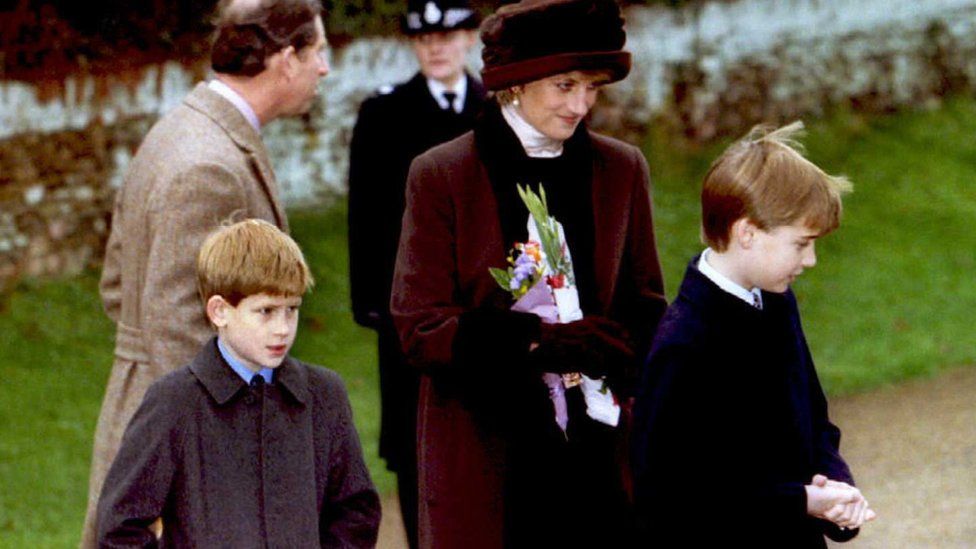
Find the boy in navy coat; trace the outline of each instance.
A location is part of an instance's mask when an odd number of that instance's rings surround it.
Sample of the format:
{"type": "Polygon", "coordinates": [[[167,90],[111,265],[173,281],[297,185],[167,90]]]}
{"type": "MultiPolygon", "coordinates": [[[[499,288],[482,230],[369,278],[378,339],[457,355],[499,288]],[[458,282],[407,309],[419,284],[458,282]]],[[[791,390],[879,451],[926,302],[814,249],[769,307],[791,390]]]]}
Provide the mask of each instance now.
{"type": "Polygon", "coordinates": [[[723,547],[738,539],[750,547],[823,548],[825,535],[839,542],[853,539],[862,523],[874,517],[839,452],[840,431],[828,420],[826,401],[805,339],[790,284],[803,270],[815,266],[814,241],[839,226],[842,193],[851,187],[844,178],[827,175],[797,152],[792,138],[803,126],[798,122],[772,132],[760,128],[730,147],[714,164],[704,180],[702,194],[703,237],[709,247],[689,264],[678,295],[663,317],[649,357],[635,409],[634,453],[635,493],[643,540],[649,546],[723,547]]]}
{"type": "Polygon", "coordinates": [[[321,547],[366,548],[375,546],[380,516],[379,500],[364,462],[343,383],[335,372],[303,363],[287,355],[296,333],[301,298],[313,281],[297,243],[268,222],[252,219],[219,229],[204,241],[197,260],[198,285],[208,319],[217,332],[187,367],[174,371],[153,384],[128,427],[106,479],[98,507],[99,547],[321,547]],[[158,539],[154,522],[162,518],[162,539],[158,539]]]}

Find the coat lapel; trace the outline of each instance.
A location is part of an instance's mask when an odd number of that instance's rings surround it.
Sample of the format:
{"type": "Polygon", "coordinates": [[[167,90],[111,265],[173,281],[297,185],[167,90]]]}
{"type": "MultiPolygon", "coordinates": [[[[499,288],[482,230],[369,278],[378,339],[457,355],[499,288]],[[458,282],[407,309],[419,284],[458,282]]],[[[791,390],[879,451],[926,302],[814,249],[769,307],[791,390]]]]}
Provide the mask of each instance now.
{"type": "Polygon", "coordinates": [[[230,401],[238,392],[246,387],[245,382],[223,361],[217,346],[217,338],[213,337],[201,350],[189,366],[190,371],[204,387],[218,405],[223,405],[230,401]]]}
{"type": "MultiPolygon", "coordinates": [[[[600,154],[593,154],[592,196],[594,228],[594,242],[602,243],[594,248],[594,267],[597,298],[604,314],[608,314],[620,270],[626,239],[626,229],[629,223],[629,211],[626,207],[632,197],[621,189],[629,182],[619,180],[620,172],[608,165],[600,154]],[[617,187],[614,191],[609,190],[610,185],[617,187]]],[[[590,134],[594,149],[598,149],[597,136],[590,134]]]]}
{"type": "Polygon", "coordinates": [[[287,218],[279,199],[279,191],[276,179],[268,158],[267,152],[260,135],[234,105],[209,88],[206,83],[199,83],[196,87],[184,100],[187,105],[208,117],[224,130],[228,135],[248,156],[252,168],[262,188],[274,210],[277,226],[288,232],[287,218]]]}
{"type": "MultiPolygon", "coordinates": [[[[205,388],[218,405],[223,405],[230,401],[238,392],[246,387],[245,383],[226,363],[220,354],[217,344],[217,338],[213,337],[204,347],[189,366],[191,372],[205,388]]],[[[275,369],[274,382],[290,393],[298,405],[304,405],[310,396],[308,386],[308,373],[288,355],[279,367],[275,369]]]]}
{"type": "Polygon", "coordinates": [[[310,397],[308,385],[309,383],[307,370],[301,367],[295,360],[288,356],[280,366],[275,370],[275,382],[284,388],[295,400],[300,405],[304,405],[310,397]]]}
{"type": "Polygon", "coordinates": [[[274,173],[270,165],[266,150],[262,141],[257,137],[254,144],[254,149],[249,151],[252,163],[260,175],[262,186],[270,202],[273,206],[277,224],[283,231],[288,232],[289,229],[286,216],[278,196],[279,196],[279,191],[274,173]]]}

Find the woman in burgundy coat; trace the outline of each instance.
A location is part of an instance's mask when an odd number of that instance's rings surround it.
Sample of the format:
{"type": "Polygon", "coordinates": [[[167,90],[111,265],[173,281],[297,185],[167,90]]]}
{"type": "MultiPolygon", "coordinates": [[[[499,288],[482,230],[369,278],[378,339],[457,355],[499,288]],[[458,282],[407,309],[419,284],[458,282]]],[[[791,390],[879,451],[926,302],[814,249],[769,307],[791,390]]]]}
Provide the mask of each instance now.
{"type": "Polygon", "coordinates": [[[546,546],[624,546],[631,538],[631,517],[625,461],[629,416],[628,396],[635,381],[637,358],[644,356],[666,304],[652,226],[647,164],[637,148],[588,131],[582,121],[595,101],[599,86],[625,78],[631,65],[619,9],[612,0],[527,0],[502,7],[482,25],[484,82],[497,98],[471,131],[418,157],[411,165],[391,308],[408,359],[423,373],[418,420],[421,546],[452,549],[516,547],[547,541],[546,546]],[[512,243],[526,241],[528,214],[515,185],[545,186],[550,214],[562,224],[571,256],[583,319],[563,324],[543,324],[535,315],[510,311],[514,299],[491,278],[489,267],[504,268],[512,243]],[[582,372],[592,378],[604,377],[624,409],[616,428],[591,419],[578,389],[566,390],[569,420],[565,434],[556,423],[542,372],[582,372]]]}

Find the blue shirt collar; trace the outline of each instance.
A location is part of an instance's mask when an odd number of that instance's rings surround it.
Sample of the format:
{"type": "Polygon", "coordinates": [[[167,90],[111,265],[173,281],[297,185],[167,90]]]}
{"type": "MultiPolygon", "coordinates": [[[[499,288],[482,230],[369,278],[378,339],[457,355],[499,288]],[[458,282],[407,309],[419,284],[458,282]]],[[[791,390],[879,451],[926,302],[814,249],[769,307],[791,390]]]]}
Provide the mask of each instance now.
{"type": "Polygon", "coordinates": [[[217,79],[214,79],[208,82],[208,87],[232,103],[241,113],[255,130],[260,133],[261,127],[259,119],[255,111],[243,97],[223,82],[217,79]]]}
{"type": "Polygon", "coordinates": [[[263,368],[258,372],[254,372],[232,356],[218,336],[217,341],[218,350],[225,361],[243,380],[246,384],[250,384],[255,375],[261,375],[268,384],[272,383],[273,377],[273,370],[269,368],[263,368]]]}

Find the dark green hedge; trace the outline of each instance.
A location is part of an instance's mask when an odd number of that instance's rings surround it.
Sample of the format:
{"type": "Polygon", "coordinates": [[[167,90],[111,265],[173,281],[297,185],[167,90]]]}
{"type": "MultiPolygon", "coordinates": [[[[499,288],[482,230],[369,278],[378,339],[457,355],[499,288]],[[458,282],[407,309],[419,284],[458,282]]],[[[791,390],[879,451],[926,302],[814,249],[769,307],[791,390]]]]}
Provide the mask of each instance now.
{"type": "MultiPolygon", "coordinates": [[[[322,0],[328,15],[327,28],[332,42],[340,43],[364,35],[390,35],[399,32],[399,19],[407,4],[406,0],[322,0]]],[[[678,6],[689,3],[691,0],[618,0],[623,5],[655,5],[678,6]]],[[[471,0],[471,3],[485,15],[489,14],[497,7],[507,2],[480,0],[471,0]]]]}
{"type": "MultiPolygon", "coordinates": [[[[164,59],[194,60],[205,56],[209,47],[209,18],[217,0],[0,0],[0,79],[60,78],[64,73],[79,70],[94,72],[111,72],[164,59]]],[[[327,32],[332,43],[338,46],[360,36],[393,35],[399,32],[400,18],[405,9],[406,0],[322,0],[326,13],[327,32]]],[[[682,5],[690,0],[631,0],[622,2],[629,5],[682,5]]],[[[476,8],[487,15],[502,2],[483,0],[471,0],[476,8]]]]}

